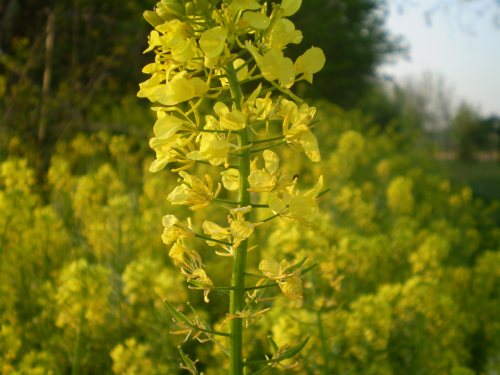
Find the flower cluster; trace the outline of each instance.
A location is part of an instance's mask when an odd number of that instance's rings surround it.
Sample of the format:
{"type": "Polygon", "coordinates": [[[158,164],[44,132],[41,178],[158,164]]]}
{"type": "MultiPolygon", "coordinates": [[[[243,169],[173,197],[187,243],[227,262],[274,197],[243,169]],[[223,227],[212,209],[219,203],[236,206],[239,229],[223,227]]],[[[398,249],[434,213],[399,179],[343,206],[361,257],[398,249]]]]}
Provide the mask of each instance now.
{"type": "Polygon", "coordinates": [[[287,17],[297,12],[301,4],[299,0],[285,0],[280,3],[236,0],[222,3],[207,0],[198,2],[196,6],[185,6],[179,1],[160,1],[154,11],[145,11],[145,18],[154,27],[149,36],[149,46],[145,52],[154,51],[155,61],[145,66],[143,71],[151,77],[141,84],[138,96],[148,98],[152,103],[157,118],[150,144],[157,156],[150,167],[150,172],[157,172],[167,167],[180,175],[179,184],[167,197],[172,205],[185,205],[195,212],[217,202],[229,211],[227,225],[206,220],[202,224],[203,234],[195,234],[189,225],[181,225],[175,215],[164,216],[164,243],[172,246],[170,254],[187,279],[204,288],[206,295],[213,284],[205,272],[199,253],[190,248],[187,239],[195,237],[204,238],[210,246],[218,246],[217,254],[233,256],[241,243],[250,237],[258,223],[249,222],[249,214],[257,206],[270,209],[272,215],[309,222],[317,212],[316,199],[322,187],[322,177],[313,189],[302,193],[297,187],[299,181],[281,169],[279,154],[269,149],[283,144],[303,153],[315,163],[321,159],[316,138],[311,131],[316,109],[304,103],[289,90],[295,82],[303,80],[312,82],[314,74],[323,67],[325,60],[323,52],[318,48],[312,47],[294,61],[284,55],[287,45],[300,43],[302,35],[287,17]],[[207,174],[202,179],[195,175],[196,163],[211,165],[218,168],[217,178],[207,174]],[[218,197],[236,195],[238,191],[239,197],[229,202],[218,197]]]}
{"type": "MultiPolygon", "coordinates": [[[[285,55],[287,45],[301,43],[302,34],[288,18],[299,10],[302,0],[263,1],[251,0],[234,0],[230,1],[204,0],[186,3],[176,0],[162,0],[154,10],[145,12],[144,17],[154,28],[149,35],[147,52],[155,52],[155,61],[145,66],[143,71],[151,77],[141,84],[138,96],[151,100],[157,118],[150,143],[157,156],[149,168],[152,173],[168,168],[179,176],[179,184],[166,198],[173,205],[184,205],[194,212],[216,204],[226,211],[227,223],[206,220],[200,225],[184,224],[175,216],[170,214],[163,217],[164,231],[162,241],[171,247],[169,254],[193,288],[204,290],[205,301],[209,303],[208,292],[217,289],[206,270],[194,239],[203,239],[218,255],[234,257],[231,286],[231,308],[227,317],[239,317],[245,311],[245,261],[249,239],[259,225],[276,217],[294,219],[308,223],[318,212],[316,200],[322,188],[322,176],[312,189],[301,192],[299,178],[280,165],[279,146],[287,146],[306,155],[313,163],[321,160],[317,140],[312,131],[316,109],[307,105],[290,90],[297,81],[313,82],[313,74],[322,69],[326,59],[321,49],[312,46],[294,61],[285,55]],[[268,210],[268,219],[252,221],[255,209],[268,210]],[[200,165],[211,166],[216,172],[205,173],[203,179],[197,176],[200,165]]],[[[299,266],[292,272],[285,271],[294,265],[285,261],[275,265],[272,260],[264,260],[260,267],[262,275],[257,287],[272,281],[287,295],[300,303],[302,287],[299,266]]],[[[241,331],[234,324],[232,330],[241,331]]]]}

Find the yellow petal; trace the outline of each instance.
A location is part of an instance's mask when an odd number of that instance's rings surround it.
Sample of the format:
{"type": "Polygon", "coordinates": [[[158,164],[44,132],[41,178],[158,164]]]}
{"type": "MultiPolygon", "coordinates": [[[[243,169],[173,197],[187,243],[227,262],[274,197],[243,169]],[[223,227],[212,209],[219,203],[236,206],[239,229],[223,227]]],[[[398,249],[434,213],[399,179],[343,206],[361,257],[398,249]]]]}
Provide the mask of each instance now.
{"type": "Polygon", "coordinates": [[[250,222],[242,220],[236,220],[231,223],[230,227],[231,233],[235,241],[241,241],[245,240],[250,237],[254,230],[254,225],[250,222]]]}
{"type": "Polygon", "coordinates": [[[321,161],[321,156],[319,150],[318,143],[316,138],[312,132],[309,131],[300,136],[300,143],[306,155],[311,161],[316,162],[321,161]]]}
{"type": "Polygon", "coordinates": [[[165,84],[162,84],[156,87],[154,93],[147,98],[153,101],[157,101],[162,104],[167,105],[175,105],[193,98],[202,96],[208,90],[207,84],[201,79],[197,77],[187,79],[185,74],[179,73],[171,80],[165,84]]]}
{"type": "Polygon", "coordinates": [[[294,301],[299,308],[302,304],[302,298],[303,300],[302,292],[303,288],[302,287],[302,281],[299,273],[296,273],[291,276],[287,278],[285,282],[279,284],[280,288],[285,296],[289,298],[294,301]]]}
{"type": "Polygon", "coordinates": [[[261,8],[261,6],[257,0],[233,0],[230,5],[231,9],[235,12],[236,12],[243,9],[248,9],[255,10],[261,8]]]}
{"type": "Polygon", "coordinates": [[[180,62],[188,62],[196,56],[197,48],[195,40],[192,38],[188,38],[172,46],[171,51],[173,60],[180,62]]]}
{"type": "Polygon", "coordinates": [[[276,261],[272,259],[265,259],[261,261],[259,265],[259,269],[264,275],[270,279],[273,279],[279,276],[280,270],[280,264],[276,261]]]}
{"type": "Polygon", "coordinates": [[[184,261],[184,255],[186,252],[186,248],[181,244],[177,240],[171,248],[168,255],[174,260],[175,264],[182,264],[184,261]]]}
{"type": "Polygon", "coordinates": [[[283,16],[287,17],[292,15],[294,14],[300,9],[302,1],[300,0],[282,0],[281,8],[284,10],[283,16]]]}
{"type": "Polygon", "coordinates": [[[227,114],[228,112],[229,114],[229,110],[226,104],[222,102],[216,102],[213,108],[214,108],[214,112],[219,116],[222,116],[227,114]]]}
{"type": "Polygon", "coordinates": [[[303,37],[301,31],[295,29],[295,25],[289,19],[282,18],[275,22],[272,28],[268,38],[266,38],[266,43],[270,49],[275,49],[281,51],[287,44],[292,43],[297,44],[301,42],[303,37]]]}
{"type": "Polygon", "coordinates": [[[173,115],[166,114],[166,115],[160,117],[155,123],[153,129],[155,136],[159,139],[165,139],[171,136],[177,132],[181,128],[184,123],[184,121],[173,115]]]}
{"type": "Polygon", "coordinates": [[[262,57],[261,63],[259,67],[264,77],[269,81],[278,80],[282,86],[289,88],[293,85],[295,79],[295,75],[294,66],[292,60],[284,56],[282,52],[272,49],[265,53],[262,57]]]}
{"type": "Polygon", "coordinates": [[[312,75],[320,71],[324,67],[326,60],[324,53],[320,48],[312,47],[305,52],[305,53],[298,57],[295,63],[296,74],[304,73],[304,78],[309,82],[312,83],[312,75]]]}
{"type": "Polygon", "coordinates": [[[270,20],[265,14],[258,12],[252,12],[248,11],[243,14],[242,19],[244,21],[250,25],[252,27],[256,29],[264,30],[268,28],[270,24],[270,20]]]}
{"type": "Polygon", "coordinates": [[[231,168],[222,172],[221,173],[223,186],[228,190],[231,191],[236,191],[239,189],[240,179],[240,174],[238,169],[231,168]]]}
{"type": "Polygon", "coordinates": [[[201,48],[205,55],[211,58],[219,57],[224,49],[225,43],[227,36],[227,29],[221,26],[218,26],[207,30],[202,33],[200,39],[199,43],[201,48]]]}
{"type": "Polygon", "coordinates": [[[219,240],[222,240],[228,237],[230,231],[226,228],[222,227],[215,223],[207,220],[205,221],[204,221],[202,226],[204,233],[212,238],[219,240]]]}
{"type": "Polygon", "coordinates": [[[249,174],[248,180],[250,187],[247,191],[256,192],[267,192],[273,190],[276,184],[276,178],[267,171],[265,170],[255,169],[249,174]]]}
{"type": "Polygon", "coordinates": [[[239,130],[245,128],[246,124],[246,115],[238,110],[234,110],[226,114],[221,117],[220,122],[221,127],[228,130],[239,130]]]}
{"type": "Polygon", "coordinates": [[[279,159],[278,155],[274,152],[270,150],[265,150],[263,153],[264,163],[265,161],[265,166],[268,172],[274,175],[277,171],[279,166],[279,159]]]}

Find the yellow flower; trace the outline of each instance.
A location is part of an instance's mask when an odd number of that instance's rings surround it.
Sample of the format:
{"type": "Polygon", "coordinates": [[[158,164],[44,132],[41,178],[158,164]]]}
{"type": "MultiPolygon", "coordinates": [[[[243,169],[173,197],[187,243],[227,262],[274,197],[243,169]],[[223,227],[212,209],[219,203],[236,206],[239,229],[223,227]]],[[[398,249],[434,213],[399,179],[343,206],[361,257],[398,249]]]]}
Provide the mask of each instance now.
{"type": "Polygon", "coordinates": [[[228,155],[232,146],[224,135],[220,135],[215,133],[202,133],[199,138],[199,150],[192,151],[185,156],[192,160],[207,160],[210,164],[215,166],[227,163],[228,155]]]}
{"type": "Polygon", "coordinates": [[[289,211],[287,216],[292,217],[299,220],[303,220],[309,222],[313,220],[318,212],[319,211],[316,200],[317,196],[322,189],[323,181],[323,176],[320,176],[318,182],[315,187],[310,190],[303,195],[299,194],[295,194],[290,197],[289,206],[289,211]]]}
{"type": "Polygon", "coordinates": [[[164,225],[164,230],[162,236],[162,240],[167,246],[179,239],[193,237],[194,235],[188,223],[188,227],[179,224],[179,221],[175,215],[165,215],[162,219],[163,227],[164,225]]]}
{"type": "MultiPolygon", "coordinates": [[[[230,234],[230,230],[228,228],[224,228],[215,223],[211,221],[205,220],[203,223],[202,227],[205,234],[216,240],[226,240],[228,239],[230,234]]],[[[216,243],[209,241],[207,241],[210,246],[214,246],[216,243]]]]}
{"type": "Polygon", "coordinates": [[[272,259],[263,259],[259,265],[259,270],[269,279],[277,282],[284,295],[296,302],[297,307],[302,305],[302,282],[300,276],[300,269],[290,272],[290,269],[294,264],[283,259],[280,263],[272,259]]]}
{"type": "Polygon", "coordinates": [[[409,178],[399,176],[391,181],[388,187],[386,192],[387,202],[390,209],[394,212],[405,214],[408,214],[412,212],[414,207],[414,199],[412,191],[413,187],[413,181],[409,178]]]}
{"type": "Polygon", "coordinates": [[[283,187],[283,188],[272,193],[269,199],[269,208],[275,213],[283,217],[294,219],[307,223],[312,221],[316,216],[319,211],[316,200],[318,195],[322,188],[323,182],[323,176],[320,177],[315,187],[303,194],[295,189],[295,181],[292,185],[283,187]]]}
{"type": "Polygon", "coordinates": [[[316,137],[312,133],[309,128],[309,124],[314,117],[316,111],[315,107],[310,107],[304,103],[298,108],[294,102],[284,99],[280,103],[280,114],[284,117],[283,124],[283,133],[286,139],[289,144],[303,150],[310,160],[316,162],[320,162],[321,158],[316,137]]]}
{"type": "Polygon", "coordinates": [[[218,194],[221,188],[220,183],[214,193],[213,190],[213,181],[209,175],[205,175],[206,183],[205,183],[200,179],[181,170],[179,173],[183,180],[182,184],[178,186],[168,195],[167,199],[171,204],[178,205],[186,205],[190,206],[190,209],[194,211],[208,206],[211,202],[218,194]]]}
{"type": "Polygon", "coordinates": [[[184,263],[184,259],[185,255],[189,252],[187,248],[183,245],[182,241],[177,240],[171,248],[168,255],[173,260],[175,265],[181,265],[184,263]]]}
{"type": "Polygon", "coordinates": [[[140,90],[137,95],[139,97],[145,97],[154,102],[158,102],[162,104],[172,106],[186,101],[196,97],[200,97],[204,95],[208,89],[206,82],[197,77],[191,78],[187,76],[187,72],[184,71],[177,74],[170,80],[165,83],[159,83],[150,88],[143,84],[140,85],[140,90]]]}
{"type": "Polygon", "coordinates": [[[198,287],[204,290],[204,301],[209,304],[208,293],[213,289],[214,285],[211,279],[207,275],[204,269],[198,268],[187,277],[189,281],[193,283],[198,287]]]}
{"type": "Polygon", "coordinates": [[[253,232],[255,225],[250,222],[245,220],[245,215],[251,211],[252,207],[250,206],[245,206],[231,210],[231,217],[229,218],[230,226],[230,231],[234,241],[233,247],[237,248],[241,242],[249,238],[253,232]]]}
{"type": "Polygon", "coordinates": [[[271,49],[279,51],[283,50],[289,43],[297,44],[301,42],[303,37],[301,31],[295,29],[295,25],[290,20],[286,19],[278,19],[274,24],[271,31],[268,35],[265,40],[265,46],[271,49]]]}
{"type": "Polygon", "coordinates": [[[251,222],[243,220],[242,218],[238,218],[231,222],[230,226],[231,234],[236,242],[240,242],[245,240],[250,237],[254,230],[254,226],[251,222]]]}
{"type": "Polygon", "coordinates": [[[195,39],[193,37],[193,30],[188,24],[175,19],[156,26],[156,30],[162,34],[159,38],[160,46],[165,50],[170,52],[173,60],[182,63],[188,62],[196,56],[198,51],[195,39]]]}
{"type": "Polygon", "coordinates": [[[156,160],[151,164],[150,169],[151,172],[157,172],[161,170],[170,163],[182,161],[184,158],[179,154],[178,150],[190,144],[192,137],[184,138],[176,132],[186,127],[186,122],[175,116],[166,114],[162,111],[157,111],[158,120],[156,122],[153,129],[156,136],[150,139],[150,146],[156,153],[156,160]]]}
{"type": "Polygon", "coordinates": [[[247,191],[256,192],[267,192],[272,191],[275,187],[277,182],[276,173],[278,169],[279,163],[279,158],[277,154],[270,150],[265,150],[263,154],[265,165],[265,169],[259,169],[255,166],[258,161],[258,158],[254,159],[251,164],[251,172],[248,178],[249,183],[250,187],[247,191]]]}
{"type": "Polygon", "coordinates": [[[295,73],[293,61],[289,58],[285,57],[282,51],[273,48],[262,55],[258,52],[257,48],[247,41],[245,47],[252,54],[264,78],[270,81],[278,80],[281,85],[287,88],[291,87],[295,80],[295,73]]]}

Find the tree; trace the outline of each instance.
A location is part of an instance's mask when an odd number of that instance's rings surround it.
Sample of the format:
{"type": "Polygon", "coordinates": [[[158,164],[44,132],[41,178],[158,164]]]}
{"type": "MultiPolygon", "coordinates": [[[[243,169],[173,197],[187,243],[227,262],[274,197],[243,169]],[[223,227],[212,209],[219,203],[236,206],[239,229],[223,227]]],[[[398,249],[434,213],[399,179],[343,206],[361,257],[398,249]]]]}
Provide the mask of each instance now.
{"type": "MultiPolygon", "coordinates": [[[[0,97],[0,149],[6,152],[12,140],[17,139],[23,148],[18,152],[30,157],[43,170],[47,165],[52,146],[61,138],[69,138],[79,131],[88,131],[94,127],[92,123],[99,123],[98,128],[111,126],[105,119],[109,118],[113,106],[117,106],[126,96],[134,97],[140,78],[140,67],[144,63],[141,53],[145,46],[146,27],[140,16],[145,6],[153,7],[155,0],[145,2],[114,0],[104,2],[96,0],[41,0],[7,0],[0,5],[0,85],[5,94],[0,97]]],[[[126,130],[127,124],[113,124],[113,130],[126,130]]]]}
{"type": "MultiPolygon", "coordinates": [[[[308,94],[318,97],[324,97],[344,107],[354,107],[375,78],[376,68],[383,62],[398,55],[404,51],[401,40],[391,35],[385,27],[387,12],[385,1],[373,0],[303,0],[302,10],[294,20],[298,29],[304,30],[304,44],[317,46],[324,50],[327,58],[327,63],[324,69],[315,78],[314,89],[309,90],[308,94]]],[[[300,53],[294,48],[295,54],[300,53]]]]}
{"type": "Polygon", "coordinates": [[[463,161],[471,161],[475,158],[475,153],[484,142],[484,132],[481,131],[481,126],[480,117],[477,111],[473,107],[466,103],[462,103],[459,107],[451,123],[452,131],[455,137],[457,154],[458,158],[463,161]]]}

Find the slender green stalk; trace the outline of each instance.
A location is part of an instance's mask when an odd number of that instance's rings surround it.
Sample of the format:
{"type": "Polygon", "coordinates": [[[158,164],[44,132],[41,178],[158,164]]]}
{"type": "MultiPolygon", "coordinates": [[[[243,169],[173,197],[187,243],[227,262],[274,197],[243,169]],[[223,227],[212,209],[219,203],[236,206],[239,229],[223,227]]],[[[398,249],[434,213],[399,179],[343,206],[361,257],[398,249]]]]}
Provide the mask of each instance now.
{"type": "MultiPolygon", "coordinates": [[[[235,257],[232,274],[232,285],[234,289],[230,295],[230,314],[234,316],[239,312],[244,311],[245,295],[245,277],[248,240],[244,240],[235,251],[235,257]]],[[[242,375],[244,366],[243,359],[243,323],[242,319],[234,318],[231,321],[230,358],[230,375],[242,375]]],[[[239,160],[240,183],[239,190],[239,200],[242,207],[250,205],[250,198],[248,178],[250,171],[250,154],[249,149],[245,147],[250,144],[247,130],[245,127],[240,134],[240,147],[243,151],[239,160]]],[[[241,110],[241,102],[243,95],[233,66],[230,63],[227,67],[228,77],[232,96],[236,109],[241,110]]]]}
{"type": "Polygon", "coordinates": [[[320,338],[321,342],[322,352],[324,362],[323,369],[323,374],[328,375],[330,374],[329,369],[329,360],[328,347],[327,340],[324,329],[322,318],[322,314],[320,310],[316,311],[317,324],[320,338]]]}
{"type": "MultiPolygon", "coordinates": [[[[323,371],[322,371],[324,375],[330,375],[329,362],[329,358],[328,343],[324,328],[322,317],[322,312],[320,307],[316,312],[316,321],[319,335],[321,343],[321,351],[323,358],[324,363],[323,366],[323,371]]],[[[314,300],[317,300],[316,288],[317,278],[316,274],[312,272],[312,288],[313,296],[314,300]]]]}

